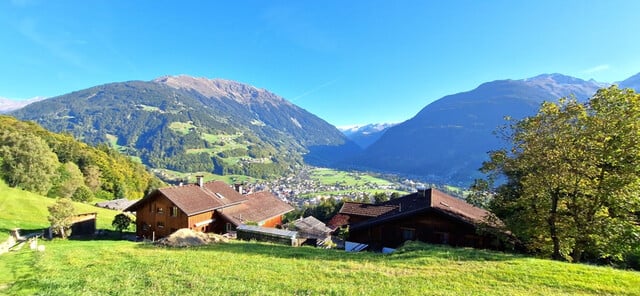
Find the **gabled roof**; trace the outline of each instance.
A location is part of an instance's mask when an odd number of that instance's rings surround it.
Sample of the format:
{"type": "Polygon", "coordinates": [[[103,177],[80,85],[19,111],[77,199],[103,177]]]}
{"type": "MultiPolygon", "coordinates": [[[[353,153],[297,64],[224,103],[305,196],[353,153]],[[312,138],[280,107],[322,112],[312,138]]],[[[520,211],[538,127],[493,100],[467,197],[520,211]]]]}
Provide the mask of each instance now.
{"type": "Polygon", "coordinates": [[[237,226],[246,222],[257,222],[257,223],[285,214],[295,209],[285,202],[277,198],[269,192],[263,191],[246,195],[244,196],[248,199],[244,202],[235,206],[221,209],[217,212],[237,226]]]}
{"type": "Polygon", "coordinates": [[[343,215],[335,222],[344,222],[344,215],[348,216],[357,215],[371,218],[351,226],[353,228],[358,228],[390,220],[415,214],[415,213],[427,210],[432,210],[440,212],[460,221],[475,225],[483,223],[492,223],[485,219],[493,214],[485,210],[474,206],[460,199],[454,197],[432,188],[414,193],[376,205],[369,204],[367,205],[359,203],[345,202],[338,215],[343,215]]]}
{"type": "Polygon", "coordinates": [[[390,205],[376,204],[378,205],[371,204],[352,202],[345,202],[341,208],[340,213],[344,214],[361,216],[372,217],[377,217],[386,214],[395,210],[398,207],[394,205],[390,205]]]}
{"type": "Polygon", "coordinates": [[[142,199],[125,209],[125,211],[135,211],[148,201],[158,195],[163,195],[189,216],[241,203],[247,201],[247,197],[243,196],[228,185],[221,181],[205,182],[202,187],[197,184],[169,187],[156,190],[142,199]]]}
{"type": "Polygon", "coordinates": [[[304,236],[308,236],[318,238],[325,238],[328,234],[332,232],[332,229],[327,227],[324,223],[312,216],[307,217],[298,219],[293,222],[296,230],[304,236]]]}

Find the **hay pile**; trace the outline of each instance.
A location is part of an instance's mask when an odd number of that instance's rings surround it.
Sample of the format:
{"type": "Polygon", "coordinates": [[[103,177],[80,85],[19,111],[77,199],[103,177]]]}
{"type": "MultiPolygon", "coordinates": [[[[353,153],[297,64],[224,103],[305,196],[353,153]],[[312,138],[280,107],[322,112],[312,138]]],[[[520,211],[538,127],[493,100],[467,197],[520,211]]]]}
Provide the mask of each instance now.
{"type": "Polygon", "coordinates": [[[203,233],[191,230],[187,228],[182,228],[168,236],[155,242],[156,244],[170,247],[188,247],[206,245],[212,243],[225,242],[229,241],[220,235],[203,233]]]}

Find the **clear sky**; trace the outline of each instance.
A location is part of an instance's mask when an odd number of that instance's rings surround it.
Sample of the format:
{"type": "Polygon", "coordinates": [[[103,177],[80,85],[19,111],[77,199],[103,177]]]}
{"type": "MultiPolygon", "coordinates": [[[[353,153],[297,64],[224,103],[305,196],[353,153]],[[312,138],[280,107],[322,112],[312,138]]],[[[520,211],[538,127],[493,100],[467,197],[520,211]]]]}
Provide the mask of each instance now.
{"type": "Polygon", "coordinates": [[[558,73],[605,82],[620,81],[640,72],[640,1],[557,0],[553,1],[440,1],[416,0],[360,1],[338,0],[236,1],[54,0],[0,0],[0,98],[23,99],[39,96],[50,97],[105,83],[132,80],[150,80],[160,76],[183,74],[201,77],[230,79],[268,89],[337,126],[383,122],[399,122],[410,118],[429,103],[445,95],[470,90],[484,82],[502,79],[522,79],[545,73],[558,73]]]}

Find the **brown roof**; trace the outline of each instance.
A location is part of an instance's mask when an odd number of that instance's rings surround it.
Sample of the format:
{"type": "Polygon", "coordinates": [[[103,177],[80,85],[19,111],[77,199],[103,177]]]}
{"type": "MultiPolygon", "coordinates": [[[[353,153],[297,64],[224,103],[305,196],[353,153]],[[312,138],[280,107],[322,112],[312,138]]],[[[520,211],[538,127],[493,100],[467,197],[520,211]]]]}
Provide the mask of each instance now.
{"type": "Polygon", "coordinates": [[[307,217],[298,219],[293,222],[296,231],[298,231],[300,235],[304,237],[315,238],[324,238],[334,230],[327,227],[324,223],[312,216],[307,217]]]}
{"type": "Polygon", "coordinates": [[[363,216],[370,217],[377,217],[395,210],[398,206],[390,205],[390,206],[378,204],[379,205],[361,203],[353,202],[345,202],[339,212],[342,214],[363,216]]]}
{"type": "Polygon", "coordinates": [[[218,212],[236,225],[239,225],[249,221],[258,223],[284,214],[294,210],[294,208],[285,202],[277,198],[269,192],[263,191],[245,195],[247,200],[240,204],[232,207],[221,209],[218,212]]]}
{"type": "MultiPolygon", "coordinates": [[[[350,203],[346,202],[338,215],[355,215],[371,217],[371,219],[358,223],[353,227],[361,227],[366,225],[375,224],[392,219],[401,217],[425,210],[435,210],[443,213],[465,222],[473,224],[479,224],[485,222],[490,222],[485,219],[492,214],[483,209],[474,206],[464,201],[432,188],[426,190],[414,193],[376,205],[368,204],[350,203]]],[[[344,222],[345,218],[341,217],[338,222],[344,222]]],[[[328,223],[332,226],[335,223],[328,223]]]]}
{"type": "Polygon", "coordinates": [[[327,227],[335,231],[337,229],[345,225],[349,225],[349,215],[339,213],[335,215],[327,222],[327,227]]]}
{"type": "Polygon", "coordinates": [[[239,193],[222,181],[205,182],[202,187],[196,184],[170,187],[159,189],[153,192],[146,197],[125,209],[125,211],[135,211],[148,200],[159,194],[163,195],[189,216],[237,204],[247,200],[247,198],[239,193]]]}

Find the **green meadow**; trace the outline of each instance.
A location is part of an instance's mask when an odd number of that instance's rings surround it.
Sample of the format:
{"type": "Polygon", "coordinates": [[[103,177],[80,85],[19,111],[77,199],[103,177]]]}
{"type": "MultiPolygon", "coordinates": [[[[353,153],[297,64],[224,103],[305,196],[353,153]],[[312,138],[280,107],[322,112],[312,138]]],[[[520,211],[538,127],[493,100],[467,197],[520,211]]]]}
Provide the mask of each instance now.
{"type": "MultiPolygon", "coordinates": [[[[21,250],[0,255],[0,294],[5,295],[284,295],[640,295],[640,273],[599,266],[566,263],[498,252],[410,243],[392,254],[358,253],[302,247],[297,248],[271,244],[238,241],[191,248],[174,248],[158,247],[152,244],[117,240],[56,240],[50,241],[39,240],[46,247],[44,252],[31,251],[27,246],[21,250]]],[[[0,182],[0,228],[3,240],[7,237],[9,228],[18,227],[25,229],[46,227],[47,205],[53,203],[52,199],[10,188],[0,182]]],[[[78,212],[98,212],[98,228],[111,229],[111,221],[117,212],[99,209],[86,204],[75,204],[78,212]]]]}

